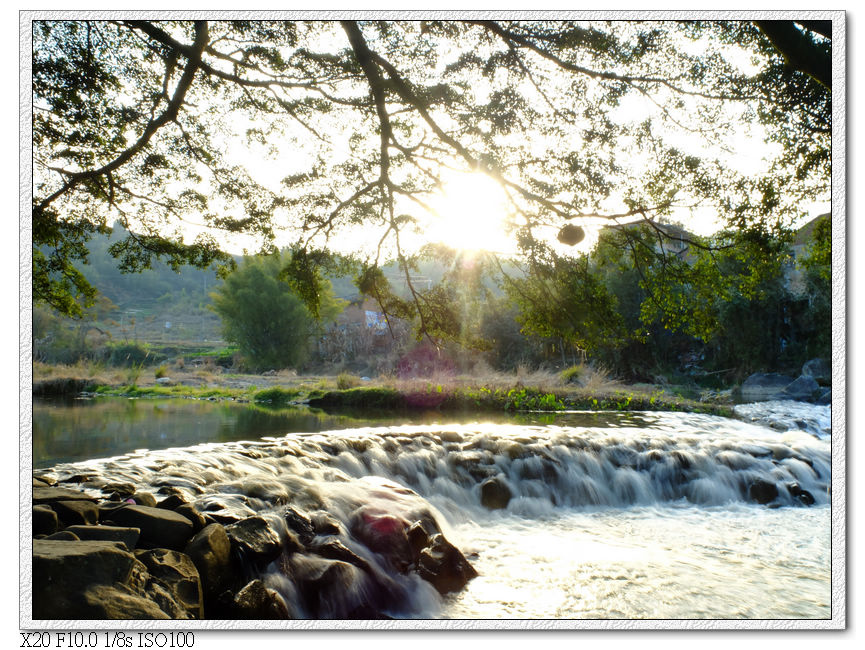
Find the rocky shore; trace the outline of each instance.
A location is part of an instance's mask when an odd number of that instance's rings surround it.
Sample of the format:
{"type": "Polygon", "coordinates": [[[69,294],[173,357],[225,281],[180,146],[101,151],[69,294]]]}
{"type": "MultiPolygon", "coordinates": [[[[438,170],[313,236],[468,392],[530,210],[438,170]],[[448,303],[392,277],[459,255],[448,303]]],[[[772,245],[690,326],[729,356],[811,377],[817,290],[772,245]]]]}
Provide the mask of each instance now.
{"type": "Polygon", "coordinates": [[[398,610],[405,599],[405,584],[393,576],[415,574],[442,595],[462,589],[477,573],[462,553],[445,538],[432,515],[421,515],[416,521],[368,507],[360,507],[344,522],[324,511],[306,511],[284,504],[268,516],[243,516],[224,511],[201,512],[168,485],[157,493],[138,492],[133,484],[86,482],[87,490],[52,484],[49,478],[33,476],[33,618],[56,620],[81,619],[278,619],[305,618],[381,619],[398,610]],[[352,551],[359,543],[373,554],[374,563],[352,551]],[[266,584],[268,575],[279,574],[282,586],[279,591],[266,584]]]}

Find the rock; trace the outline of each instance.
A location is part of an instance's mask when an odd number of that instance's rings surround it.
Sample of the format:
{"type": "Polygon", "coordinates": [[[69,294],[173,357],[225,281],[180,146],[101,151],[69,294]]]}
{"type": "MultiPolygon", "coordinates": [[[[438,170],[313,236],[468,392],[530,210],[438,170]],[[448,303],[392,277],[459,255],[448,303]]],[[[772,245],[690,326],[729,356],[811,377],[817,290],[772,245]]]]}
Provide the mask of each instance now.
{"type": "Polygon", "coordinates": [[[808,361],[802,366],[802,376],[811,377],[821,385],[830,385],[832,377],[831,365],[826,359],[820,358],[816,358],[808,361]]]}
{"type": "Polygon", "coordinates": [[[346,562],[371,573],[371,569],[368,562],[357,555],[336,538],[329,538],[321,543],[310,546],[308,550],[322,558],[342,561],[346,562]]]}
{"type": "Polygon", "coordinates": [[[134,550],[141,533],[138,528],[126,527],[108,526],[104,525],[94,526],[72,525],[65,530],[76,535],[82,540],[107,541],[115,541],[123,543],[129,551],[134,550]]]}
{"type": "Polygon", "coordinates": [[[430,545],[430,535],[421,522],[419,521],[411,525],[407,532],[407,536],[412,554],[413,561],[417,562],[423,549],[430,545]]]}
{"type": "Polygon", "coordinates": [[[231,571],[231,544],[223,526],[215,523],[207,526],[197,533],[190,541],[184,549],[184,553],[189,556],[199,574],[203,591],[206,597],[219,593],[224,587],[227,578],[231,571]]]}
{"type": "Polygon", "coordinates": [[[134,485],[130,483],[109,483],[101,488],[104,493],[109,495],[109,499],[118,501],[122,501],[133,496],[136,489],[134,485]]]}
{"type": "Polygon", "coordinates": [[[56,483],[55,479],[48,476],[38,474],[34,474],[33,477],[34,482],[32,487],[39,487],[52,486],[56,483]],[[37,482],[41,484],[37,486],[37,482]]]}
{"type": "Polygon", "coordinates": [[[135,492],[131,497],[135,502],[136,504],[153,508],[157,507],[157,502],[155,497],[153,494],[145,492],[135,492]]]}
{"type": "Polygon", "coordinates": [[[470,580],[478,575],[476,571],[457,548],[447,541],[441,533],[437,533],[432,538],[428,547],[422,550],[418,563],[417,571],[421,578],[429,582],[443,595],[447,593],[461,590],[470,580]]]}
{"type": "Polygon", "coordinates": [[[784,389],[793,382],[793,378],[775,373],[755,373],[748,377],[743,383],[741,387],[741,392],[742,400],[748,402],[766,401],[778,399],[784,399],[784,397],[779,397],[784,389]]]}
{"type": "Polygon", "coordinates": [[[798,401],[812,401],[815,393],[820,390],[818,383],[811,377],[801,376],[784,388],[780,395],[783,398],[798,401]]]}
{"type": "Polygon", "coordinates": [[[831,388],[827,388],[821,392],[817,398],[815,403],[821,405],[830,405],[832,402],[832,393],[831,388]]]}
{"type": "Polygon", "coordinates": [[[35,505],[32,510],[32,522],[33,536],[40,535],[50,535],[58,531],[59,525],[59,520],[55,511],[50,507],[46,505],[35,505]]]}
{"type": "Polygon", "coordinates": [[[775,500],[778,496],[779,492],[776,484],[762,479],[758,479],[749,486],[748,491],[749,499],[758,503],[765,505],[775,500]]]}
{"type": "Polygon", "coordinates": [[[85,590],[76,608],[75,616],[63,616],[59,618],[71,618],[85,620],[103,620],[107,619],[120,620],[149,620],[156,619],[163,620],[171,618],[156,603],[121,586],[95,585],[85,590]]]}
{"type": "Polygon", "coordinates": [[[80,500],[84,501],[95,502],[96,499],[82,492],[65,488],[50,487],[46,488],[40,487],[33,487],[33,504],[50,504],[59,501],[67,501],[80,500]]]}
{"type": "Polygon", "coordinates": [[[56,501],[51,503],[51,507],[56,513],[61,523],[64,527],[78,524],[91,525],[95,525],[99,520],[99,508],[95,503],[83,500],[72,500],[68,501],[56,501]]]}
{"type": "Polygon", "coordinates": [[[184,548],[187,542],[193,536],[193,523],[187,518],[175,512],[141,505],[127,505],[112,512],[110,516],[113,524],[125,527],[133,527],[141,530],[141,541],[161,547],[176,550],[184,548]]]}
{"type": "Polygon", "coordinates": [[[197,569],[190,557],[182,553],[165,549],[156,549],[136,554],[137,559],[146,566],[152,580],[156,585],[150,584],[148,588],[154,601],[174,619],[203,619],[203,609],[202,587],[197,569]],[[157,584],[162,589],[156,589],[157,584]]]}
{"type": "Polygon", "coordinates": [[[485,480],[481,485],[480,490],[481,502],[486,508],[493,509],[501,509],[506,508],[511,498],[511,491],[502,477],[496,477],[485,480]]]}
{"type": "Polygon", "coordinates": [[[45,481],[35,477],[32,478],[32,487],[36,488],[37,487],[50,487],[50,484],[45,481]]]}
{"type": "Polygon", "coordinates": [[[51,535],[44,537],[44,539],[50,540],[73,541],[80,541],[80,539],[77,535],[73,533],[68,530],[62,530],[51,535]]]}
{"type": "Polygon", "coordinates": [[[285,604],[281,597],[273,590],[267,588],[261,580],[257,579],[250,582],[237,593],[233,602],[236,618],[251,620],[288,619],[289,615],[285,604]]]}
{"type": "Polygon", "coordinates": [[[374,552],[380,554],[386,559],[398,570],[403,570],[412,563],[412,554],[407,535],[408,523],[405,519],[385,513],[371,507],[364,506],[352,513],[350,520],[350,527],[352,535],[374,552]]]}
{"type": "Polygon", "coordinates": [[[365,581],[363,571],[344,561],[294,556],[291,566],[291,572],[300,595],[305,605],[306,612],[309,617],[322,619],[341,618],[352,618],[352,614],[369,601],[363,585],[365,581]]]}
{"type": "Polygon", "coordinates": [[[787,484],[788,491],[795,501],[797,501],[803,505],[808,506],[814,505],[815,500],[812,494],[806,490],[802,489],[798,483],[794,482],[787,484]]]}
{"type": "MultiPolygon", "coordinates": [[[[53,619],[96,618],[99,608],[96,600],[82,597],[88,589],[94,586],[116,587],[120,585],[140,584],[142,574],[146,574],[146,568],[117,542],[97,541],[65,541],[44,539],[33,541],[33,618],[38,619],[53,619]]],[[[165,618],[165,614],[153,617],[165,618]]],[[[160,610],[154,605],[156,612],[160,610]]]]}
{"type": "Polygon", "coordinates": [[[159,385],[167,386],[171,386],[175,385],[174,381],[171,378],[167,377],[160,377],[155,380],[155,382],[159,385]]]}
{"type": "Polygon", "coordinates": [[[186,501],[178,495],[172,494],[167,497],[155,505],[159,508],[176,511],[177,508],[181,506],[186,504],[186,501]]]}
{"type": "Polygon", "coordinates": [[[193,532],[197,533],[203,529],[208,523],[205,518],[192,504],[185,503],[174,509],[174,512],[189,519],[193,524],[193,532]]]}
{"type": "Polygon", "coordinates": [[[306,545],[312,540],[316,533],[312,520],[304,513],[292,507],[286,507],[284,511],[284,517],[287,528],[296,534],[300,543],[306,545]]]}
{"type": "Polygon", "coordinates": [[[282,547],[280,536],[271,526],[267,520],[259,516],[252,516],[224,528],[233,548],[239,553],[241,560],[248,562],[269,563],[281,553],[282,547]]]}
{"type": "Polygon", "coordinates": [[[311,520],[316,535],[338,535],[342,533],[340,525],[337,519],[325,512],[321,511],[313,513],[311,520]]]}

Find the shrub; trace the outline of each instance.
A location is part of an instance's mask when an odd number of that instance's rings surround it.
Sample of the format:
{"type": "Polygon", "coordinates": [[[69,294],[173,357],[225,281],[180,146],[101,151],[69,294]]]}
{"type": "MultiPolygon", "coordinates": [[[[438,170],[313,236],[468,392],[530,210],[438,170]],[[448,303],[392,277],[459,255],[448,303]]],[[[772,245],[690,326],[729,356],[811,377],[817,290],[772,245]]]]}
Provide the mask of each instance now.
{"type": "Polygon", "coordinates": [[[358,377],[345,373],[341,373],[337,376],[336,383],[337,389],[344,390],[354,388],[360,385],[361,381],[358,377]]]}

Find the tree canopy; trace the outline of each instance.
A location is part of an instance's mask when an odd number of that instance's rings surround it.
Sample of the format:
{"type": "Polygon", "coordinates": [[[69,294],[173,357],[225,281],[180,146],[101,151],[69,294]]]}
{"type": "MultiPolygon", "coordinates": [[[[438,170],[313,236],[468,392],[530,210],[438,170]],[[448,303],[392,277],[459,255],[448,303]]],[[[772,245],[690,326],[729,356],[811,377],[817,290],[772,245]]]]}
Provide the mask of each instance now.
{"type": "Polygon", "coordinates": [[[219,232],[244,234],[250,247],[275,250],[278,236],[288,237],[297,252],[288,277],[314,312],[318,291],[310,284],[334,247],[352,252],[359,287],[397,311],[420,313],[422,330],[435,333],[442,292],[413,290],[400,302],[382,286],[379,265],[396,259],[409,285],[417,251],[408,244],[449,171],[481,172],[496,180],[507,198],[510,229],[524,258],[539,257],[533,268],[545,269],[551,252],[582,239],[584,230],[641,219],[652,225],[670,216],[685,221],[698,210],[710,210],[730,230],[760,243],[802,214],[802,203],[828,196],[831,156],[831,30],[825,22],[651,21],[230,21],[33,21],[33,297],[73,314],[93,293],[77,262],[86,259],[86,239],[118,218],[130,233],[111,248],[122,269],[135,272],[160,256],[174,266],[229,261],[219,246],[219,232]],[[737,165],[739,134],[748,129],[768,144],[765,161],[749,169],[737,165]]]}

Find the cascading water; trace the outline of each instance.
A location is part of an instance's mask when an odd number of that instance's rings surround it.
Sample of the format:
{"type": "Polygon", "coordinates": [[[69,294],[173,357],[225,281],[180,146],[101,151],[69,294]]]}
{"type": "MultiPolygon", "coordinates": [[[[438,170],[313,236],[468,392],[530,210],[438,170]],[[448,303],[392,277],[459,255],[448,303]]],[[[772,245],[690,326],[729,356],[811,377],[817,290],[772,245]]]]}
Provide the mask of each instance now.
{"type": "Polygon", "coordinates": [[[156,492],[176,490],[212,519],[229,523],[258,513],[285,537],[287,512],[316,523],[305,546],[318,551],[288,553],[264,566],[248,568],[282,596],[289,614],[296,617],[342,617],[373,612],[398,617],[511,618],[816,618],[829,617],[829,529],[830,447],[827,426],[795,428],[795,420],[820,420],[823,410],[793,416],[793,427],[771,427],[712,416],[665,413],[643,413],[558,416],[555,425],[458,424],[356,429],[135,453],[108,459],[58,465],[49,471],[60,482],[87,477],[84,488],[122,481],[156,492]],[[416,573],[399,566],[368,542],[357,522],[367,515],[409,522],[431,518],[448,539],[464,552],[479,574],[464,590],[442,596],[416,573]],[[335,566],[324,561],[348,555],[353,561],[321,578],[314,590],[299,587],[296,575],[319,575],[335,566]]]}

